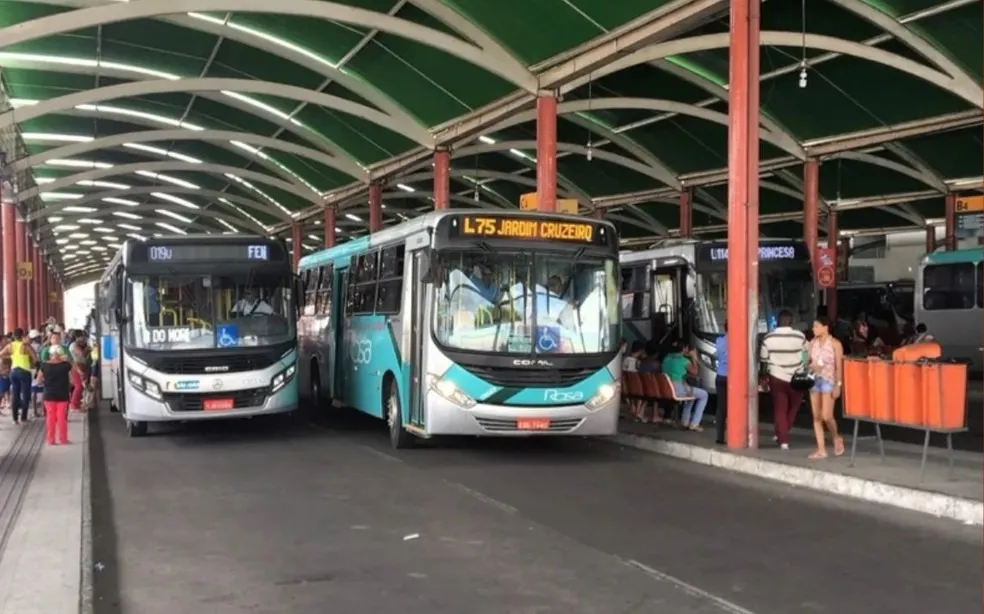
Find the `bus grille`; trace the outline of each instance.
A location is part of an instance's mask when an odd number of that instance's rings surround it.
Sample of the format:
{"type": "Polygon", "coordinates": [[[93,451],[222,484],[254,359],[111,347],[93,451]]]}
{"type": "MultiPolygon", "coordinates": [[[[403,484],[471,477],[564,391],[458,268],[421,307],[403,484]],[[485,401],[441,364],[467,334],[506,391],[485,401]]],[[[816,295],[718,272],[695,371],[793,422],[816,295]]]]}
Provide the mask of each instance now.
{"type": "MultiPolygon", "coordinates": [[[[482,428],[489,432],[520,432],[518,428],[515,420],[476,418],[477,421],[482,428]]],[[[552,420],[549,429],[537,431],[522,431],[522,432],[539,433],[564,433],[572,431],[578,427],[584,420],[580,418],[568,419],[552,420]]]]}
{"type": "Polygon", "coordinates": [[[599,367],[587,368],[574,368],[546,370],[542,369],[512,369],[465,366],[467,370],[488,383],[505,388],[518,388],[522,387],[537,388],[553,388],[564,387],[576,384],[587,378],[597,371],[599,367]]]}
{"type": "Polygon", "coordinates": [[[222,357],[212,356],[190,357],[163,357],[154,363],[153,367],[164,374],[187,374],[232,373],[264,369],[275,363],[277,359],[274,355],[255,355],[239,356],[231,355],[222,357]]]}
{"type": "Polygon", "coordinates": [[[239,390],[222,393],[196,394],[192,393],[184,394],[164,394],[164,400],[171,412],[190,412],[203,411],[204,401],[208,399],[233,399],[233,408],[238,409],[263,406],[269,393],[269,388],[239,390]]]}

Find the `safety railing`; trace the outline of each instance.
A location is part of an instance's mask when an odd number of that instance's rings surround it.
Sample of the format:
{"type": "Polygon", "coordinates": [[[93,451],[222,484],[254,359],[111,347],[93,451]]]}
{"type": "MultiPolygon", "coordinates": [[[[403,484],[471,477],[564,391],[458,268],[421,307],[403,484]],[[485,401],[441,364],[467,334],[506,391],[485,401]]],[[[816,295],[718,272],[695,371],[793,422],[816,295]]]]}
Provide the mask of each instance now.
{"type": "Polygon", "coordinates": [[[904,346],[894,351],[890,360],[877,357],[859,358],[844,358],[844,417],[855,421],[849,465],[854,466],[858,439],[859,423],[864,422],[874,424],[880,456],[884,462],[885,452],[881,426],[890,426],[924,431],[920,470],[920,482],[924,479],[929,448],[932,434],[944,434],[946,439],[948,470],[947,478],[951,477],[954,464],[953,434],[967,431],[966,421],[967,365],[964,361],[941,360],[940,345],[933,343],[904,346]]]}

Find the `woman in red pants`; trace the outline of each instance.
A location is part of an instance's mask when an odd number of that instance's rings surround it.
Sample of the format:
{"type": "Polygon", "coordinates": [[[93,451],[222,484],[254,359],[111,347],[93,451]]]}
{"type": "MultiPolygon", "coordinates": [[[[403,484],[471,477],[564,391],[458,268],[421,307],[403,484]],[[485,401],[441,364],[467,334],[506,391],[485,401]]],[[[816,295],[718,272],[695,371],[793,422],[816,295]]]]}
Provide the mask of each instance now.
{"type": "Polygon", "coordinates": [[[70,396],[72,364],[61,346],[52,346],[49,352],[48,360],[41,365],[41,373],[44,389],[43,397],[45,410],[47,443],[51,445],[68,444],[67,416],[70,396]]]}

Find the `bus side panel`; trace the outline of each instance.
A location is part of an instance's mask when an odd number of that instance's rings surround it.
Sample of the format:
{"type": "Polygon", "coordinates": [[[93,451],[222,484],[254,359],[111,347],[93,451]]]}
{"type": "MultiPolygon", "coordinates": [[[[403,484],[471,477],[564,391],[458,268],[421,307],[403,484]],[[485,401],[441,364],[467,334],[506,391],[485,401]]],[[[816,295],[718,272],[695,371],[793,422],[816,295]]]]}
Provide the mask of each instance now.
{"type": "Polygon", "coordinates": [[[330,317],[323,334],[322,338],[324,358],[321,368],[326,377],[322,381],[327,382],[328,398],[345,401],[344,370],[350,368],[345,359],[346,355],[344,337],[340,337],[340,333],[344,335],[342,328],[345,316],[345,306],[347,298],[347,261],[335,261],[332,271],[333,277],[332,281],[330,317]]]}
{"type": "Polygon", "coordinates": [[[569,386],[545,387],[501,387],[490,383],[478,377],[459,365],[455,364],[441,377],[454,383],[459,390],[479,402],[493,405],[534,407],[565,406],[589,402],[603,385],[612,385],[617,381],[615,376],[607,366],[603,366],[581,381],[569,386]]]}
{"type": "Polygon", "coordinates": [[[386,416],[383,407],[383,380],[386,373],[392,373],[402,402],[402,361],[397,331],[389,316],[379,315],[364,315],[347,317],[346,347],[342,359],[345,365],[346,379],[343,391],[346,404],[366,413],[381,418],[386,416]]]}

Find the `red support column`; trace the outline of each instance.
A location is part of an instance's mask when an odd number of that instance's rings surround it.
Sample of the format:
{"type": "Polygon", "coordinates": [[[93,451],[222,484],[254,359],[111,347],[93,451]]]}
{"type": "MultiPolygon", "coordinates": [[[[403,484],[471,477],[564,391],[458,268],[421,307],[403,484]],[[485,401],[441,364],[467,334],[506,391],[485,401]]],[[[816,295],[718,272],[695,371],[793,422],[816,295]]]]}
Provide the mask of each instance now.
{"type": "Polygon", "coordinates": [[[374,182],[370,184],[369,193],[369,227],[370,233],[374,233],[382,229],[382,185],[374,182]]]}
{"type": "Polygon", "coordinates": [[[434,204],[435,210],[447,210],[450,206],[450,202],[449,198],[450,192],[450,152],[446,149],[440,149],[435,152],[434,161],[434,204]]]}
{"type": "Polygon", "coordinates": [[[819,162],[815,159],[808,159],[804,167],[804,239],[814,271],[816,273],[816,256],[818,245],[819,208],[819,162]]]}
{"type": "Polygon", "coordinates": [[[45,301],[44,297],[43,276],[44,264],[43,255],[40,248],[35,250],[35,274],[36,314],[36,324],[41,325],[45,319],[44,308],[45,301]]]}
{"type": "Polygon", "coordinates": [[[335,246],[336,242],[336,225],[337,227],[336,210],[334,206],[326,206],[324,210],[323,227],[323,239],[325,248],[330,248],[335,246]]]}
{"type": "MultiPolygon", "coordinates": [[[[26,322],[25,328],[29,330],[37,324],[34,316],[35,304],[36,306],[34,294],[35,290],[33,280],[33,272],[32,279],[25,281],[26,322]]],[[[25,229],[25,262],[30,262],[33,268],[34,258],[34,250],[29,231],[27,227],[25,229]]]]}
{"type": "Polygon", "coordinates": [[[945,222],[944,249],[947,251],[954,251],[956,247],[955,222],[956,216],[956,194],[948,193],[945,197],[945,222]]]}
{"type": "MultiPolygon", "coordinates": [[[[16,301],[16,327],[25,327],[27,322],[27,308],[26,281],[17,280],[16,283],[17,288],[16,301]]],[[[15,224],[15,256],[18,267],[26,258],[26,235],[24,222],[19,217],[19,212],[15,224]]]]}
{"type": "MultiPolygon", "coordinates": [[[[840,247],[837,215],[836,211],[829,211],[827,219],[827,245],[832,248],[834,260],[834,269],[837,270],[839,265],[838,260],[842,257],[846,257],[846,253],[842,255],[840,247]]],[[[835,275],[835,282],[833,287],[826,290],[827,315],[831,322],[835,321],[837,314],[837,279],[835,275]]]]}
{"type": "Polygon", "coordinates": [[[40,277],[41,273],[40,258],[40,250],[32,240],[31,247],[31,259],[33,271],[31,286],[31,325],[33,329],[41,323],[41,284],[40,277]]]}
{"type": "Polygon", "coordinates": [[[557,101],[555,93],[551,92],[541,92],[537,99],[537,161],[536,165],[537,181],[537,204],[539,212],[556,212],[557,186],[557,101]]]}
{"type": "Polygon", "coordinates": [[[935,226],[927,226],[925,230],[925,249],[926,253],[931,253],[935,251],[936,247],[936,230],[935,226]]]}
{"type": "Polygon", "coordinates": [[[296,273],[299,269],[299,263],[303,253],[301,225],[296,222],[291,225],[292,268],[296,273]]]}
{"type": "Polygon", "coordinates": [[[688,238],[692,237],[693,233],[693,211],[692,206],[693,192],[691,188],[684,188],[680,194],[680,216],[679,227],[681,237],[688,238]]]}
{"type": "Polygon", "coordinates": [[[8,332],[14,329],[17,323],[17,293],[16,272],[17,264],[15,235],[16,231],[16,209],[13,203],[2,204],[2,242],[3,260],[3,272],[5,328],[4,332],[8,332]]]}
{"type": "Polygon", "coordinates": [[[727,311],[729,364],[727,406],[727,443],[729,448],[758,447],[757,407],[758,387],[757,377],[758,265],[758,217],[759,33],[759,2],[750,0],[732,0],[730,20],[729,186],[728,221],[727,311]]]}

